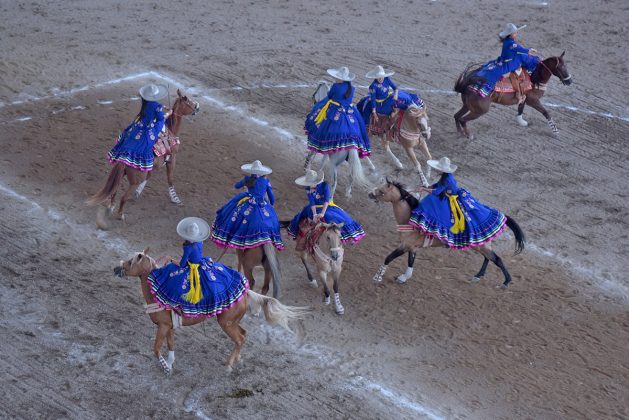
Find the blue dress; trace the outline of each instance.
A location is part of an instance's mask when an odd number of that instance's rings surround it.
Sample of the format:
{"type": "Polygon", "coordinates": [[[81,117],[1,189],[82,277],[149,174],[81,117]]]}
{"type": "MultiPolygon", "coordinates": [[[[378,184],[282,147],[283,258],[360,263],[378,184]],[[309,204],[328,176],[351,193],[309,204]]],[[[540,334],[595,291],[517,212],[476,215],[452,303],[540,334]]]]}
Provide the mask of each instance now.
{"type": "Polygon", "coordinates": [[[335,205],[331,199],[329,185],[325,181],[317,185],[314,189],[306,187],[309,204],[304,207],[300,212],[296,214],[288,228],[288,232],[295,240],[299,234],[299,223],[303,218],[313,219],[312,207],[315,206],[318,212],[326,202],[329,204],[322,221],[329,223],[344,223],[341,229],[341,242],[356,244],[366,235],[360,223],[355,221],[344,211],[339,207],[335,205]]]}
{"type": "MultiPolygon", "coordinates": [[[[394,101],[394,91],[398,88],[395,84],[389,77],[385,77],[382,83],[378,83],[375,79],[369,87],[369,93],[358,102],[357,107],[361,113],[366,124],[370,126],[372,112],[375,108],[377,114],[389,116],[393,112],[395,108],[405,110],[413,103],[420,107],[424,107],[424,103],[418,95],[401,90],[398,91],[398,99],[394,101]]],[[[382,130],[378,129],[374,130],[369,127],[369,134],[382,134],[382,130]]]]}
{"type": "Polygon", "coordinates": [[[506,217],[502,213],[479,202],[465,188],[459,188],[453,174],[446,174],[437,183],[432,186],[433,192],[421,201],[417,207],[412,210],[409,224],[428,235],[433,236],[446,243],[450,247],[456,249],[463,249],[484,244],[496,238],[505,229],[506,217]]]}
{"type": "Polygon", "coordinates": [[[248,181],[255,180],[253,186],[246,191],[236,195],[217,211],[216,218],[212,227],[211,239],[219,246],[241,249],[245,249],[257,247],[270,242],[279,250],[283,249],[284,245],[281,237],[279,221],[273,206],[275,199],[271,185],[268,179],[258,177],[254,175],[247,175],[233,186],[237,189],[243,188],[248,181]]]}
{"type": "Polygon", "coordinates": [[[226,311],[244,297],[249,287],[247,279],[240,273],[218,262],[213,262],[211,258],[202,256],[202,242],[193,243],[185,242],[183,248],[184,252],[179,265],[172,263],[152,271],[148,278],[149,286],[156,302],[165,309],[172,309],[182,313],[187,317],[202,316],[211,317],[226,311]],[[196,298],[190,298],[196,293],[196,298]]]}
{"type": "MultiPolygon", "coordinates": [[[[516,43],[514,39],[509,36],[503,40],[501,56],[494,60],[492,60],[479,68],[474,74],[483,80],[471,88],[484,97],[488,96],[493,90],[497,82],[506,74],[516,70],[523,65],[528,70],[526,63],[528,67],[532,66],[528,49],[516,43]]],[[[536,59],[537,63],[539,63],[539,59],[536,59]]]]}
{"type": "Polygon", "coordinates": [[[371,152],[369,139],[364,120],[352,102],[355,89],[349,82],[333,83],[328,93],[328,97],[318,102],[307,115],[304,128],[308,138],[308,149],[323,154],[329,154],[348,149],[357,149],[360,157],[368,157],[371,152]],[[350,88],[350,94],[348,98],[344,97],[350,88]]]}
{"type": "Polygon", "coordinates": [[[165,120],[165,115],[161,104],[153,101],[147,101],[145,105],[145,114],[143,118],[136,118],[120,135],[115,145],[108,154],[108,158],[111,163],[121,162],[131,167],[144,171],[148,171],[152,170],[154,158],[153,147],[164,126],[165,120]]]}

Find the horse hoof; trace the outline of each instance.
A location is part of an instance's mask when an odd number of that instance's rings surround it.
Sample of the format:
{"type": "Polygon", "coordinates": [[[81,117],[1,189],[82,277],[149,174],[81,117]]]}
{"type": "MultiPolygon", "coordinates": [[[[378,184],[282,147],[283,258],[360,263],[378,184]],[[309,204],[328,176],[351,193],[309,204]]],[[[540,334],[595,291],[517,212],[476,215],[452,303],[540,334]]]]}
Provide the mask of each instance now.
{"type": "Polygon", "coordinates": [[[108,230],[109,226],[107,219],[107,211],[109,210],[103,207],[100,207],[97,211],[96,220],[96,224],[99,229],[104,230],[108,230]]]}
{"type": "Polygon", "coordinates": [[[401,275],[396,278],[398,284],[405,284],[407,282],[408,278],[407,278],[403,275],[401,275]]]}
{"type": "Polygon", "coordinates": [[[472,284],[473,283],[477,283],[480,282],[481,278],[477,276],[475,276],[470,280],[472,284]]]}
{"type": "Polygon", "coordinates": [[[233,371],[233,367],[231,365],[227,365],[227,368],[226,369],[227,373],[232,373],[233,371]]]}
{"type": "Polygon", "coordinates": [[[344,313],[344,307],[340,306],[335,309],[335,313],[338,315],[343,315],[344,313]]]}
{"type": "Polygon", "coordinates": [[[468,140],[472,141],[475,140],[475,136],[471,134],[467,136],[468,140]]]}
{"type": "Polygon", "coordinates": [[[313,279],[313,280],[309,282],[310,287],[313,288],[317,288],[318,286],[317,280],[315,279],[313,279]]]}
{"type": "Polygon", "coordinates": [[[509,283],[504,283],[498,287],[500,287],[500,289],[505,290],[509,287],[509,283]]]}
{"type": "Polygon", "coordinates": [[[520,115],[519,114],[516,118],[517,123],[522,127],[526,127],[529,125],[527,121],[520,115]]]}
{"type": "Polygon", "coordinates": [[[323,302],[325,305],[329,305],[330,303],[330,297],[328,296],[324,296],[323,302]]]}

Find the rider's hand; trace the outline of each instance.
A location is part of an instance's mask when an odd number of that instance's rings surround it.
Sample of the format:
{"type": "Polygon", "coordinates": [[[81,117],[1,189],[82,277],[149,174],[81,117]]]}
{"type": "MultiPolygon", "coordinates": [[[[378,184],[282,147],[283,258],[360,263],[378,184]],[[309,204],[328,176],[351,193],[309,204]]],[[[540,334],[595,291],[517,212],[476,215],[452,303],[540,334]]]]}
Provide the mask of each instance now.
{"type": "Polygon", "coordinates": [[[376,123],[378,121],[378,117],[376,112],[375,109],[372,113],[373,118],[376,123]]]}

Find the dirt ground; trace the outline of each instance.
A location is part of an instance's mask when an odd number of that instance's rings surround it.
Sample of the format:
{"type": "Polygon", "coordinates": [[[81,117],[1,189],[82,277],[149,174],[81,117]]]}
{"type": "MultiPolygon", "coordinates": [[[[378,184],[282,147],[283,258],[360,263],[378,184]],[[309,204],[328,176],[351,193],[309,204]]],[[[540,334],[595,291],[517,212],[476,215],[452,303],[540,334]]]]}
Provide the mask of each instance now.
{"type": "MultiPolygon", "coordinates": [[[[176,3],[91,1],[54,3],[0,1],[3,21],[0,25],[0,145],[0,301],[0,372],[4,393],[0,417],[100,418],[104,417],[297,418],[629,418],[629,314],[629,281],[624,267],[629,251],[627,115],[627,58],[624,49],[629,7],[624,1],[473,2],[463,1],[359,2],[235,1],[212,4],[195,0],[176,3]],[[177,359],[173,377],[165,377],[151,354],[154,327],[143,311],[138,280],[113,278],[112,267],[132,252],[151,246],[151,255],[181,255],[174,227],[181,217],[195,215],[212,221],[216,210],[229,198],[241,164],[257,158],[275,169],[271,178],[281,219],[290,218],[304,203],[303,193],[292,181],[302,170],[305,145],[301,129],[314,86],[328,67],[347,65],[358,74],[357,85],[369,84],[361,75],[378,63],[395,69],[398,84],[418,89],[429,106],[433,136],[428,145],[435,156],[447,155],[461,167],[456,178],[482,201],[516,218],[528,237],[527,251],[512,258],[513,238],[508,232],[495,243],[515,279],[508,291],[497,289],[503,278],[494,266],[479,285],[468,282],[483,260],[471,251],[428,250],[418,253],[413,279],[401,286],[393,278],[405,269],[405,259],[394,262],[382,286],[370,280],[397,240],[390,206],[372,202],[358,189],[350,202],[339,193],[336,201],[365,226],[368,235],[358,246],[347,249],[340,291],[347,312],[341,318],[321,302],[322,291],[309,288],[290,239],[280,256],[284,277],[283,302],[311,307],[302,343],[248,315],[243,325],[249,332],[241,366],[229,375],[222,366],[232,345],[213,321],[177,332],[177,359]],[[149,81],[165,82],[167,76],[172,95],[179,83],[201,103],[201,113],[185,121],[176,185],[185,206],[176,207],[167,200],[165,173],[157,173],[140,200],[129,205],[127,222],[103,233],[94,226],[95,209],[84,206],[84,200],[100,188],[110,168],[104,155],[137,111],[136,90],[149,81]],[[488,60],[498,54],[497,34],[504,22],[497,10],[516,12],[503,18],[527,25],[523,41],[548,56],[565,53],[574,84],[567,88],[554,78],[544,99],[561,131],[553,137],[542,116],[527,108],[528,129],[515,124],[515,109],[497,108],[471,125],[478,138],[472,142],[457,137],[452,116],[461,102],[451,91],[455,78],[468,62],[488,60]],[[116,83],[102,83],[147,71],[157,72],[116,83]]],[[[374,141],[375,180],[387,174],[413,186],[419,181],[410,169],[395,171],[374,141]]],[[[220,251],[208,242],[205,251],[216,258],[220,251]]],[[[229,252],[223,262],[235,265],[235,255],[229,252]]]]}

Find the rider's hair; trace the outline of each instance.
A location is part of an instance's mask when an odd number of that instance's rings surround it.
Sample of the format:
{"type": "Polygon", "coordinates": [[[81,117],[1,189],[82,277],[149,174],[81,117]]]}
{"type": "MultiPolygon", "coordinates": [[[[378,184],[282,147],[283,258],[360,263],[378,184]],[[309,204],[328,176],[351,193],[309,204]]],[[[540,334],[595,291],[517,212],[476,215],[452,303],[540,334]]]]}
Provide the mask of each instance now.
{"type": "Polygon", "coordinates": [[[352,87],[351,82],[347,81],[346,80],[347,88],[345,94],[345,99],[349,99],[351,95],[352,87]]]}
{"type": "Polygon", "coordinates": [[[255,184],[255,183],[258,178],[264,178],[264,176],[260,176],[250,175],[245,182],[245,186],[248,188],[252,188],[255,184]]]}
{"type": "Polygon", "coordinates": [[[147,109],[148,101],[142,98],[142,102],[140,111],[139,112],[136,117],[137,120],[141,120],[145,117],[147,113],[147,109]]]}

